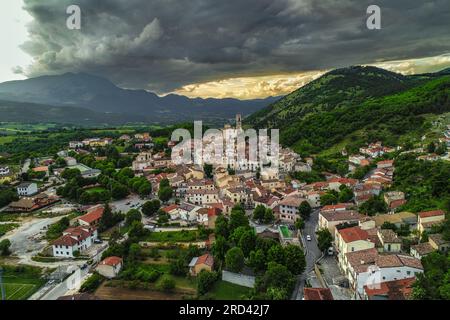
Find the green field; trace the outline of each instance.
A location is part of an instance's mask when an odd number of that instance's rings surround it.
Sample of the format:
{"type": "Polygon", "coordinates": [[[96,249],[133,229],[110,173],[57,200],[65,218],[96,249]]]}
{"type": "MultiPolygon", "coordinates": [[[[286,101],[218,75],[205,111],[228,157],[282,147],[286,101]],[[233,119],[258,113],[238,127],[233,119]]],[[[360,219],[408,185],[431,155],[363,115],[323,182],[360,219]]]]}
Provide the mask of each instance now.
{"type": "Polygon", "coordinates": [[[220,280],[214,285],[214,287],[210,292],[215,300],[241,300],[243,295],[248,295],[251,289],[246,287],[241,286],[220,280]]]}
{"type": "Polygon", "coordinates": [[[15,223],[9,223],[5,224],[0,224],[0,236],[2,236],[8,232],[18,227],[19,225],[15,223]]]}
{"type": "Polygon", "coordinates": [[[85,190],[85,192],[92,193],[102,192],[107,191],[104,187],[96,187],[92,188],[85,190]]]}
{"type": "Polygon", "coordinates": [[[26,300],[42,286],[46,282],[40,277],[41,269],[32,267],[6,267],[5,265],[4,270],[3,280],[5,291],[5,295],[7,300],[26,300]]]}
{"type": "Polygon", "coordinates": [[[197,230],[184,230],[182,231],[159,232],[152,232],[143,240],[150,242],[189,242],[200,241],[197,230]]]}

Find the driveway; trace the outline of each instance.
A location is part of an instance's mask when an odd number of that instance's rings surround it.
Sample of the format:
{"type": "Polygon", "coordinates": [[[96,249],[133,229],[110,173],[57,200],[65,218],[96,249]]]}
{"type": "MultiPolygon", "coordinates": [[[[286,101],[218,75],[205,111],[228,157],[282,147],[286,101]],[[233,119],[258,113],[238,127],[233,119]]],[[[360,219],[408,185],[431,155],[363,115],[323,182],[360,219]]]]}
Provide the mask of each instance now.
{"type": "Polygon", "coordinates": [[[48,245],[48,241],[42,238],[45,234],[46,227],[56,222],[64,216],[59,216],[57,217],[39,219],[38,217],[25,222],[6,236],[6,235],[0,238],[0,242],[3,238],[7,238],[11,241],[11,245],[10,249],[13,255],[19,259],[19,263],[29,265],[41,267],[52,268],[60,266],[77,265],[83,264],[83,261],[62,261],[47,263],[33,261],[31,258],[44,249],[48,245]]]}
{"type": "Polygon", "coordinates": [[[320,258],[322,254],[317,245],[317,240],[315,232],[318,224],[319,209],[314,209],[308,221],[305,222],[305,227],[302,232],[302,241],[305,246],[305,253],[306,265],[305,272],[297,277],[297,281],[292,297],[293,300],[302,300],[303,296],[303,290],[307,274],[314,270],[314,266],[316,261],[320,258]],[[311,236],[311,241],[307,241],[306,238],[307,234],[311,236]]]}

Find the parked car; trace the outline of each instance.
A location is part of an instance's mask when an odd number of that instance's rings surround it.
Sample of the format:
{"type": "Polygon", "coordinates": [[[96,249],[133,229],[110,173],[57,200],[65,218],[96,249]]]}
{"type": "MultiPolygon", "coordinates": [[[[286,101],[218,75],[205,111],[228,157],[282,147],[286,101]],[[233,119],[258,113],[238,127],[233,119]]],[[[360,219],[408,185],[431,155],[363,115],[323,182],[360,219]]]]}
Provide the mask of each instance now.
{"type": "Polygon", "coordinates": [[[333,247],[329,247],[327,251],[327,253],[330,257],[331,256],[334,254],[334,248],[333,247]]]}
{"type": "Polygon", "coordinates": [[[309,235],[307,235],[306,238],[307,241],[311,241],[311,236],[309,235]]]}

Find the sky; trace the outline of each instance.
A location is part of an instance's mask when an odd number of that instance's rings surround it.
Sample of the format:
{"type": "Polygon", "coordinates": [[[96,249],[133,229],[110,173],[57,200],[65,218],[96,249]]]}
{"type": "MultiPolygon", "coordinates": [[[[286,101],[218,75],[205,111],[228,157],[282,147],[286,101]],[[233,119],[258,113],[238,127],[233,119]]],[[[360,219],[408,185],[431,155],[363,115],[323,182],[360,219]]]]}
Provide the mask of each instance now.
{"type": "Polygon", "coordinates": [[[353,65],[374,65],[405,74],[436,71],[450,67],[450,0],[227,0],[101,0],[1,0],[0,5],[0,38],[2,42],[0,73],[0,81],[68,72],[85,72],[105,77],[124,88],[149,90],[158,94],[178,93],[192,97],[232,97],[247,99],[284,95],[315,79],[328,70],[353,65]],[[66,26],[66,7],[76,3],[81,9],[81,30],[69,30],[66,26]],[[381,30],[370,30],[366,27],[367,7],[376,3],[381,9],[381,30]]]}

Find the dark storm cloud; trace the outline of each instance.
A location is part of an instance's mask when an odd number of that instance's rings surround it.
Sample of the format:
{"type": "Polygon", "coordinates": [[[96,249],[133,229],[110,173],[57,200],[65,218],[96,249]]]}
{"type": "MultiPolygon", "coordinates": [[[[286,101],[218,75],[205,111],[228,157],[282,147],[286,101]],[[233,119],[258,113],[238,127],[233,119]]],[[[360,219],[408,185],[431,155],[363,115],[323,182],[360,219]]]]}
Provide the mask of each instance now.
{"type": "Polygon", "coordinates": [[[380,0],[376,1],[356,0],[232,0],[226,1],[196,0],[25,0],[25,8],[34,18],[34,22],[28,27],[32,38],[22,47],[37,60],[27,71],[30,76],[71,71],[83,71],[105,76],[122,86],[132,88],[143,88],[158,92],[168,92],[187,84],[225,79],[231,77],[261,75],[321,69],[393,59],[404,59],[442,54],[450,51],[450,5],[448,0],[425,1],[421,0],[380,0]],[[382,30],[372,31],[366,29],[366,9],[369,4],[378,4],[382,9],[382,30]],[[82,30],[66,29],[66,6],[77,3],[82,9],[82,30]]]}

